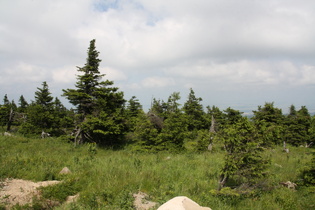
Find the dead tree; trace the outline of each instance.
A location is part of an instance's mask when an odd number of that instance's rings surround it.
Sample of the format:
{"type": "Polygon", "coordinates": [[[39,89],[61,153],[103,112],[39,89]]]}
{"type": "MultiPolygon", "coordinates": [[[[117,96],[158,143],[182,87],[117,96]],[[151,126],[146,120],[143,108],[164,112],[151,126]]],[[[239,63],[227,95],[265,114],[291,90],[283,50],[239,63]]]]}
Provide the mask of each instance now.
{"type": "Polygon", "coordinates": [[[210,137],[210,142],[208,146],[208,150],[211,151],[212,151],[213,147],[213,136],[210,134],[214,134],[216,133],[215,128],[215,120],[213,116],[213,114],[211,120],[211,125],[209,129],[210,137]]]}
{"type": "Polygon", "coordinates": [[[11,130],[11,126],[14,118],[15,113],[11,107],[9,117],[8,119],[6,131],[9,132],[11,130]]]}
{"type": "Polygon", "coordinates": [[[305,146],[307,148],[312,147],[310,146],[314,143],[313,142],[309,143],[309,145],[306,141],[305,146]]]}
{"type": "Polygon", "coordinates": [[[289,149],[287,148],[286,147],[286,142],[284,140],[283,145],[283,151],[287,153],[289,153],[289,149]]]}
{"type": "Polygon", "coordinates": [[[209,131],[211,133],[216,133],[215,129],[215,125],[216,123],[213,115],[212,114],[211,121],[211,125],[209,131]]]}
{"type": "Polygon", "coordinates": [[[41,137],[41,138],[45,138],[50,137],[50,134],[43,131],[42,130],[41,137]]]}

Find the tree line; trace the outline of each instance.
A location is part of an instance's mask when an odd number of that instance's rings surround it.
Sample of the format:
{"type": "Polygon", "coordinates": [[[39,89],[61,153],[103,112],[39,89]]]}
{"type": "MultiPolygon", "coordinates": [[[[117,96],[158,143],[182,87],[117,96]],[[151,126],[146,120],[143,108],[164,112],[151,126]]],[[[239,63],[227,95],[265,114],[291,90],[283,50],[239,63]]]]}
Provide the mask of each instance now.
{"type": "Polygon", "coordinates": [[[268,160],[262,157],[262,151],[284,142],[296,146],[302,145],[308,147],[315,143],[315,116],[311,116],[307,108],[303,106],[297,110],[293,104],[289,109],[289,114],[284,115],[281,109],[275,107],[273,102],[265,104],[253,112],[253,117],[249,118],[242,115],[243,113],[230,107],[222,111],[216,106],[208,106],[204,108],[202,104],[202,98],[196,96],[195,91],[191,88],[187,99],[182,106],[179,102],[181,97],[179,92],[174,92],[165,100],[153,98],[151,107],[148,112],[144,112],[141,104],[135,96],[128,100],[124,100],[124,93],[114,86],[114,81],[104,80],[105,75],[100,73],[99,68],[100,62],[99,53],[96,49],[95,40],[91,40],[87,53],[86,65],[78,68],[77,80],[73,89],[63,89],[63,96],[74,106],[68,110],[57,97],[53,97],[45,80],[36,90],[34,99],[29,104],[22,95],[17,104],[5,95],[0,108],[0,125],[8,132],[16,132],[26,136],[38,136],[42,133],[48,133],[52,136],[60,136],[74,142],[76,145],[91,142],[96,143],[100,146],[114,148],[121,148],[127,146],[136,151],[156,152],[166,150],[176,152],[188,150],[198,152],[212,149],[216,145],[220,145],[226,151],[225,162],[220,176],[219,189],[223,187],[231,176],[240,176],[249,183],[253,179],[261,177],[268,164],[268,160]]]}
{"type": "Polygon", "coordinates": [[[47,132],[54,136],[69,135],[76,144],[87,142],[94,142],[106,146],[115,146],[130,143],[137,145],[143,150],[182,149],[185,142],[193,139],[196,141],[191,143],[198,150],[205,149],[211,141],[209,129],[212,123],[212,133],[221,133],[226,129],[240,122],[245,120],[254,127],[256,131],[261,137],[265,146],[280,144],[284,141],[296,146],[313,144],[315,135],[314,116],[310,115],[308,109],[304,106],[297,110],[294,105],[290,106],[288,115],[284,115],[281,109],[275,107],[273,102],[258,106],[258,110],[253,111],[253,117],[249,119],[243,116],[241,111],[230,108],[222,110],[215,106],[208,106],[204,108],[202,104],[202,98],[196,96],[192,88],[184,105],[178,104],[181,97],[179,92],[172,93],[167,100],[153,99],[149,112],[145,113],[138,99],[134,96],[127,101],[118,87],[114,87],[114,81],[104,80],[105,75],[100,73],[99,68],[100,62],[99,53],[96,49],[95,40],[92,40],[88,49],[86,63],[83,67],[78,67],[77,81],[74,89],[63,89],[63,95],[75,108],[67,109],[58,98],[51,95],[47,82],[43,82],[41,87],[37,88],[34,100],[28,103],[22,94],[17,104],[6,95],[0,105],[0,112],[1,126],[9,131],[14,127],[20,133],[26,135],[38,135],[43,131],[47,132]]]}

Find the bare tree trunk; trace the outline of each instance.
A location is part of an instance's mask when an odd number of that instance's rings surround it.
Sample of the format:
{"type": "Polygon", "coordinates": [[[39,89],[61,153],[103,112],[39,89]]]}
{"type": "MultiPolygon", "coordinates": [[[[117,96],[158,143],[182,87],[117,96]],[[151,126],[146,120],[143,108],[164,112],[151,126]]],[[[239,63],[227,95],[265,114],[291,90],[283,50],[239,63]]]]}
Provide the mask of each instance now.
{"type": "Polygon", "coordinates": [[[11,107],[9,118],[7,124],[6,132],[9,132],[11,129],[11,127],[15,113],[11,107]]]}
{"type": "Polygon", "coordinates": [[[75,134],[74,145],[76,146],[80,144],[81,144],[82,138],[82,132],[80,127],[79,127],[76,132],[75,134]]]}
{"type": "Polygon", "coordinates": [[[221,174],[218,187],[218,191],[219,191],[223,188],[226,183],[228,179],[228,176],[223,174],[221,174]]]}

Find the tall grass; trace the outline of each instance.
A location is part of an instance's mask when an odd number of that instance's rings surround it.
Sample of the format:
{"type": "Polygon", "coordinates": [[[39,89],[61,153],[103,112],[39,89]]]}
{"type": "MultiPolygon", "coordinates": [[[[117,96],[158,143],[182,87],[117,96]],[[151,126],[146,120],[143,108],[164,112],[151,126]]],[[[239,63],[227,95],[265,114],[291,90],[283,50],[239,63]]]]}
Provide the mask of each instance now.
{"type": "Polygon", "coordinates": [[[315,150],[307,148],[290,148],[291,152],[287,154],[282,152],[280,147],[273,150],[266,150],[265,155],[271,158],[272,162],[269,171],[270,175],[261,192],[249,197],[227,197],[213,196],[210,191],[217,188],[219,172],[223,164],[224,153],[218,149],[213,152],[172,154],[167,152],[160,152],[155,154],[135,153],[128,150],[115,151],[102,149],[88,144],[76,147],[62,139],[51,138],[43,139],[32,139],[21,137],[10,137],[0,136],[0,179],[15,178],[37,181],[52,180],[50,179],[65,180],[60,184],[42,189],[44,197],[63,202],[66,196],[81,193],[78,202],[55,208],[64,209],[133,209],[132,205],[133,199],[132,194],[141,191],[147,193],[150,199],[161,204],[176,196],[183,195],[189,197],[201,205],[210,207],[214,209],[307,209],[315,206],[314,193],[302,187],[295,191],[284,188],[278,183],[288,181],[298,181],[299,170],[311,160],[311,153],[315,150]],[[66,166],[73,172],[69,175],[59,175],[59,171],[66,166]]]}

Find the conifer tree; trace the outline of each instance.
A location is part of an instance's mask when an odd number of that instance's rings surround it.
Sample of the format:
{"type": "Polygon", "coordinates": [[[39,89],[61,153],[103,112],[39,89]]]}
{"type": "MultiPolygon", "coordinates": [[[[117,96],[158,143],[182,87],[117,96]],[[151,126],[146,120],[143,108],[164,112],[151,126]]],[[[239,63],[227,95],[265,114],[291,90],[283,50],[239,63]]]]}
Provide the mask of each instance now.
{"type": "Polygon", "coordinates": [[[0,118],[1,126],[3,126],[7,124],[9,111],[10,111],[9,107],[10,103],[7,95],[6,93],[3,99],[3,105],[1,105],[0,110],[0,118]]]}
{"type": "Polygon", "coordinates": [[[122,129],[119,124],[122,119],[118,116],[121,112],[117,109],[122,109],[125,102],[123,98],[123,93],[118,91],[118,87],[110,87],[113,85],[113,81],[106,80],[101,82],[101,80],[105,75],[100,73],[99,66],[101,61],[99,58],[99,53],[96,49],[95,43],[95,39],[90,41],[90,45],[88,49],[88,55],[86,63],[83,67],[78,67],[78,71],[81,75],[77,75],[77,81],[75,85],[76,89],[65,89],[63,94],[76,108],[79,115],[77,125],[78,127],[75,139],[76,143],[81,142],[92,141],[100,143],[105,140],[110,142],[114,141],[113,135],[114,136],[122,133],[122,129]]]}
{"type": "Polygon", "coordinates": [[[42,84],[42,88],[37,88],[37,91],[35,93],[35,103],[42,106],[43,107],[47,110],[52,108],[53,102],[52,104],[53,98],[49,90],[48,84],[45,80],[42,84]]]}
{"type": "Polygon", "coordinates": [[[211,125],[212,123],[212,119],[214,119],[215,120],[214,129],[216,132],[223,128],[226,120],[226,116],[218,107],[214,106],[210,107],[211,106],[207,106],[207,111],[206,118],[208,122],[208,125],[211,125]]]}
{"type": "Polygon", "coordinates": [[[46,81],[45,80],[42,84],[42,88],[38,87],[36,92],[35,93],[35,100],[31,104],[27,106],[26,113],[26,118],[27,120],[22,124],[20,132],[24,134],[34,134],[38,135],[42,132],[51,132],[55,119],[54,113],[53,110],[53,97],[50,92],[49,87],[46,81]]]}
{"type": "Polygon", "coordinates": [[[285,140],[284,137],[284,133],[285,129],[284,124],[284,117],[281,109],[275,107],[273,102],[271,103],[265,103],[264,107],[258,106],[258,110],[257,111],[253,111],[254,115],[252,119],[253,119],[255,125],[258,130],[260,135],[263,139],[264,146],[271,146],[275,144],[283,144],[281,143],[285,140]]]}
{"type": "Polygon", "coordinates": [[[221,171],[219,183],[219,190],[226,185],[227,182],[232,178],[240,184],[245,183],[251,185],[255,183],[257,179],[261,178],[265,175],[265,171],[268,165],[269,161],[262,156],[261,140],[257,134],[255,127],[252,124],[246,117],[242,117],[236,122],[227,126],[222,130],[220,134],[223,140],[224,145],[226,152],[224,165],[221,171]]]}
{"type": "Polygon", "coordinates": [[[288,116],[286,116],[285,121],[285,134],[284,132],[285,140],[286,142],[296,146],[302,145],[306,144],[307,145],[310,143],[311,139],[310,131],[311,123],[311,117],[309,113],[307,108],[303,105],[300,110],[296,111],[295,106],[291,104],[288,116]]]}
{"type": "Polygon", "coordinates": [[[25,99],[23,95],[21,95],[19,99],[19,103],[18,110],[20,113],[25,113],[26,110],[29,104],[28,103],[25,99]]]}
{"type": "Polygon", "coordinates": [[[126,113],[128,117],[134,117],[138,116],[138,114],[142,112],[142,106],[139,101],[136,97],[137,96],[132,96],[132,97],[128,102],[128,106],[127,104],[126,111],[128,113],[126,113]]]}
{"type": "Polygon", "coordinates": [[[10,102],[6,93],[3,100],[3,104],[4,105],[0,106],[0,125],[2,126],[6,126],[6,131],[10,131],[11,129],[11,124],[12,126],[14,119],[14,115],[15,117],[17,107],[13,99],[11,102],[10,102]]]}
{"type": "Polygon", "coordinates": [[[186,115],[188,119],[188,128],[190,131],[195,130],[204,129],[208,127],[208,125],[205,125],[205,112],[204,114],[202,103],[201,105],[202,98],[197,98],[195,95],[195,93],[191,87],[190,92],[188,98],[188,100],[184,103],[183,110],[186,115]]]}
{"type": "Polygon", "coordinates": [[[135,96],[132,96],[132,97],[128,102],[125,112],[125,117],[126,119],[127,129],[129,132],[133,132],[137,123],[137,122],[140,118],[140,115],[144,115],[144,113],[142,109],[142,106],[139,101],[135,96]]]}

